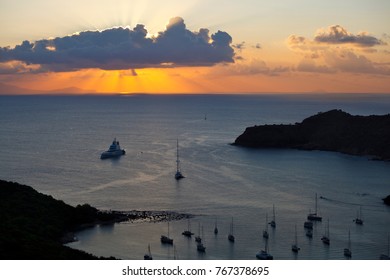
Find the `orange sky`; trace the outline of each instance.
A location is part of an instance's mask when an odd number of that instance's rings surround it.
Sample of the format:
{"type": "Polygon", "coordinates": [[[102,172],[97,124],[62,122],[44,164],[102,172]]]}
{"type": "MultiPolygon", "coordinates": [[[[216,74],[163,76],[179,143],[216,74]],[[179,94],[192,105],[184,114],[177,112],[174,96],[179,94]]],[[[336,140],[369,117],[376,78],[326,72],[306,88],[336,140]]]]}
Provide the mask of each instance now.
{"type": "Polygon", "coordinates": [[[334,1],[313,5],[312,1],[305,0],[264,3],[258,1],[244,0],[240,4],[218,5],[216,0],[211,8],[206,1],[167,1],[163,4],[159,1],[119,1],[120,5],[109,6],[106,1],[96,0],[94,12],[90,12],[89,1],[78,1],[78,10],[62,1],[55,5],[46,0],[37,0],[33,5],[28,0],[5,1],[0,10],[0,94],[13,93],[44,93],[62,91],[84,93],[237,93],[290,92],[331,92],[390,93],[390,35],[386,33],[390,22],[387,12],[390,5],[388,1],[334,1]],[[141,52],[133,58],[130,50],[125,57],[116,39],[123,30],[136,34],[148,34],[138,43],[131,43],[132,50],[141,52]],[[155,41],[154,46],[161,49],[150,54],[149,42],[152,37],[155,41]],[[67,34],[79,34],[73,37],[75,49],[68,51],[71,47],[67,34]],[[91,36],[103,36],[104,31],[111,31],[110,37],[95,39],[91,36]],[[91,31],[87,41],[81,41],[83,31],[91,31]],[[197,45],[198,41],[204,39],[206,28],[209,36],[203,44],[197,45]],[[229,49],[226,44],[230,35],[229,49]],[[183,51],[189,51],[179,58],[183,51]],[[189,36],[194,38],[184,42],[189,36]],[[81,16],[83,10],[89,11],[81,16]]]}

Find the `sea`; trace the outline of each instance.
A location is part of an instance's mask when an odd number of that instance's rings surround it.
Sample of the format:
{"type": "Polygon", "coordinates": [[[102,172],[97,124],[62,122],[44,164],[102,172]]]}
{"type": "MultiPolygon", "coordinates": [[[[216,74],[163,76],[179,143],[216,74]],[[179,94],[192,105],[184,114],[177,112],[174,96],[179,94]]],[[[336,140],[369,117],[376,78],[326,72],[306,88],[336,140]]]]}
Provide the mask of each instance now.
{"type": "Polygon", "coordinates": [[[191,215],[189,219],[156,222],[138,221],[94,226],[76,233],[77,241],[66,245],[95,255],[130,260],[143,259],[149,245],[154,259],[211,260],[254,260],[258,251],[267,248],[274,259],[293,260],[344,260],[343,250],[350,245],[353,259],[376,260],[382,254],[388,254],[390,227],[390,207],[385,205],[381,199],[390,194],[390,162],[376,161],[369,158],[332,152],[285,149],[251,149],[230,145],[249,126],[268,124],[293,124],[315,114],[333,109],[341,109],[353,115],[381,115],[390,113],[390,95],[370,94],[181,94],[171,95],[136,94],[132,95],[54,95],[0,96],[0,178],[25,184],[74,206],[87,203],[101,210],[171,211],[191,215]],[[107,149],[115,137],[127,154],[119,158],[100,160],[100,154],[107,149]],[[307,237],[303,225],[308,214],[314,211],[316,194],[319,215],[323,217],[322,222],[314,222],[312,238],[307,237]],[[190,227],[191,231],[202,236],[206,252],[197,252],[195,240],[181,234],[190,227]],[[178,181],[173,178],[176,170],[177,140],[179,144],[180,167],[185,178],[178,181]],[[169,235],[174,241],[174,246],[161,244],[160,235],[169,235]],[[321,237],[329,229],[330,245],[322,244],[321,237]],[[232,244],[227,238],[232,224],[236,241],[232,244]],[[364,225],[353,223],[361,209],[364,225]],[[301,251],[293,253],[290,247],[296,240],[301,251]],[[269,239],[263,239],[262,230],[269,230],[269,239]],[[277,222],[275,229],[266,224],[273,219],[277,222]],[[215,224],[218,228],[218,234],[214,234],[215,224]]]}

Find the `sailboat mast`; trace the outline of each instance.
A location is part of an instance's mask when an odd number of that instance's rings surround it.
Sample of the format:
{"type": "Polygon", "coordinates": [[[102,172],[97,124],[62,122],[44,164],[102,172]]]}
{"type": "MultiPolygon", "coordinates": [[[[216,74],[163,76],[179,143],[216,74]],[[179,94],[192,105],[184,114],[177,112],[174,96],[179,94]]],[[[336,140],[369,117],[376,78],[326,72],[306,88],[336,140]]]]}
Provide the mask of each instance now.
{"type": "Polygon", "coordinates": [[[177,140],[177,161],[176,159],[177,165],[177,171],[179,171],[179,161],[180,163],[179,156],[179,151],[178,142],[178,138],[177,140]]]}
{"type": "Polygon", "coordinates": [[[350,229],[348,232],[348,247],[349,251],[351,248],[351,244],[350,233],[350,229]]]}

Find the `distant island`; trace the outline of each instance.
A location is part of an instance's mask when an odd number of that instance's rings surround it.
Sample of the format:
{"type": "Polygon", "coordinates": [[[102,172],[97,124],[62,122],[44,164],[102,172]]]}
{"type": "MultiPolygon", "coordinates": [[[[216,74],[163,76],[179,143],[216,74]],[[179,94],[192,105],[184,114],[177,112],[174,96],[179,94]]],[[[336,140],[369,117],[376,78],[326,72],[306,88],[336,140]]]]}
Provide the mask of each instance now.
{"type": "Polygon", "coordinates": [[[235,140],[234,145],[257,148],[287,148],[307,150],[311,150],[334,151],[352,155],[367,156],[373,159],[388,161],[390,160],[390,114],[384,115],[358,116],[354,116],[341,110],[334,109],[327,112],[321,112],[305,119],[300,123],[291,124],[269,125],[264,125],[249,127],[235,140]]]}
{"type": "Polygon", "coordinates": [[[111,224],[117,222],[138,220],[142,219],[146,221],[156,222],[189,218],[191,215],[164,211],[138,211],[134,210],[126,212],[114,211],[101,211],[87,204],[74,207],[52,197],[38,192],[31,187],[13,182],[0,180],[0,260],[61,260],[102,259],[116,259],[112,257],[98,257],[86,252],[75,249],[62,245],[75,240],[73,232],[99,224],[111,224]]]}

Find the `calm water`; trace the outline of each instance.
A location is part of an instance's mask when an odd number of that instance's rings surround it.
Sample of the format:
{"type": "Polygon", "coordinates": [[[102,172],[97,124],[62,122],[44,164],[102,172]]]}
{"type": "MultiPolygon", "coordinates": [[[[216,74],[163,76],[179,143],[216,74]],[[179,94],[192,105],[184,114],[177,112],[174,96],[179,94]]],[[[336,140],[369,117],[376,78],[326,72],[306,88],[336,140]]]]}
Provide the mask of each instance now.
{"type": "MultiPolygon", "coordinates": [[[[311,95],[211,95],[169,96],[138,95],[134,96],[24,96],[14,97],[0,96],[0,178],[30,185],[42,192],[73,205],[88,203],[101,209],[130,210],[170,210],[196,215],[191,221],[192,232],[198,233],[198,225],[202,223],[206,254],[197,254],[194,238],[188,239],[180,234],[187,228],[187,220],[170,222],[170,234],[175,242],[178,259],[254,259],[258,250],[265,247],[261,233],[265,226],[266,213],[271,220],[273,203],[276,210],[277,229],[270,229],[269,248],[275,259],[343,259],[343,249],[347,246],[350,229],[353,259],[377,259],[381,253],[387,253],[387,235],[390,231],[390,207],[386,207],[380,199],[390,194],[390,164],[331,152],[283,150],[253,150],[229,145],[247,126],[269,123],[294,123],[320,111],[339,108],[351,113],[365,115],[390,113],[390,95],[359,96],[311,95]],[[315,224],[312,240],[306,237],[303,224],[309,211],[314,209],[315,192],[327,199],[319,199],[319,211],[324,218],[323,222],[315,224]],[[100,153],[107,149],[115,136],[128,153],[117,160],[99,160],[100,153]],[[182,170],[186,178],[178,182],[174,180],[176,148],[176,138],[179,138],[182,170]],[[327,218],[330,224],[331,246],[324,246],[320,239],[324,231],[327,218]],[[291,251],[295,224],[298,230],[298,241],[301,251],[295,256],[291,251]],[[236,244],[230,244],[227,240],[229,224],[233,216],[236,244]],[[361,204],[365,224],[359,227],[352,222],[361,204]],[[213,231],[216,218],[220,233],[216,237],[213,231]]],[[[126,259],[142,259],[149,243],[155,259],[170,259],[174,258],[173,247],[160,245],[160,234],[167,234],[167,223],[144,223],[136,222],[97,227],[78,233],[79,241],[69,245],[95,254],[126,259]]]]}

